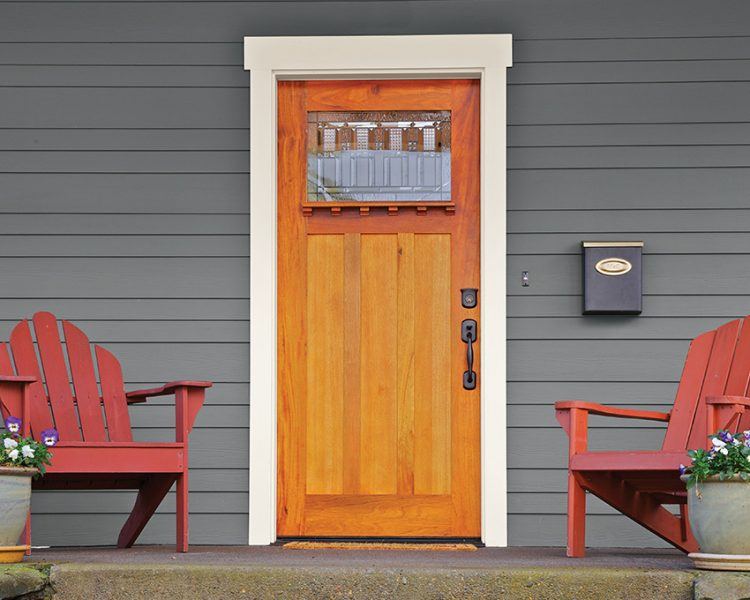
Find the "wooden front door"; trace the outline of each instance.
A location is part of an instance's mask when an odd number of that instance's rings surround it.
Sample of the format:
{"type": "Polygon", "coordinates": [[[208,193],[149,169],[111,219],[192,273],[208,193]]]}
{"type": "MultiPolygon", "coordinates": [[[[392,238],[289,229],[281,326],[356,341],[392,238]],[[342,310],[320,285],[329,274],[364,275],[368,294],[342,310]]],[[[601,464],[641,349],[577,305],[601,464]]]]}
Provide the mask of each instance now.
{"type": "Polygon", "coordinates": [[[462,288],[479,288],[479,81],[473,80],[280,81],[278,92],[278,439],[277,533],[281,537],[474,537],[480,536],[480,400],[477,376],[467,375],[467,347],[472,346],[474,372],[479,373],[478,345],[461,340],[464,319],[479,321],[479,307],[462,307],[462,288]]]}

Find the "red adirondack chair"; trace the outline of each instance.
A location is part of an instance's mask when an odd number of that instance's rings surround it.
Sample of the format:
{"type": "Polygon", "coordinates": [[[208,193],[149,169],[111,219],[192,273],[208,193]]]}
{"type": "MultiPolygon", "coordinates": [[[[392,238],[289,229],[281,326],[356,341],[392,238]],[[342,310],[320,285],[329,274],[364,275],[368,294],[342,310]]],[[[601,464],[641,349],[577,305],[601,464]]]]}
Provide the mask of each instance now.
{"type": "Polygon", "coordinates": [[[687,449],[710,446],[708,435],[721,428],[746,429],[750,426],[750,413],[742,415],[745,408],[750,407],[750,400],[747,396],[750,377],[750,317],[726,323],[714,331],[704,333],[691,342],[672,410],[668,413],[618,408],[577,400],[557,402],[555,406],[557,419],[569,436],[567,531],[567,555],[573,557],[585,556],[586,490],[684,552],[697,552],[697,545],[689,527],[685,487],[679,478],[679,464],[688,462],[687,449]],[[589,414],[668,422],[661,451],[587,451],[587,427],[589,414]],[[679,505],[679,515],[674,515],[664,505],[679,505]]]}
{"type": "MultiPolygon", "coordinates": [[[[175,481],[177,494],[177,551],[186,552],[188,548],[188,436],[204,400],[205,390],[213,384],[205,381],[175,381],[153,389],[125,393],[121,367],[116,358],[103,347],[95,346],[101,392],[97,383],[89,340],[81,330],[66,320],[62,322],[71,378],[68,373],[56,317],[48,312],[39,312],[33,318],[41,369],[38,362],[29,324],[25,319],[15,326],[10,336],[13,364],[6,343],[0,343],[0,407],[3,417],[14,414],[23,420],[24,434],[39,439],[44,429],[56,427],[61,441],[53,448],[53,463],[44,477],[34,481],[34,489],[138,489],[134,508],[119,534],[118,547],[131,547],[175,481]],[[175,395],[175,441],[169,443],[135,442],[131,433],[128,404],[144,402],[148,397],[175,395]]],[[[30,543],[30,522],[26,530],[26,543],[30,543]]]]}

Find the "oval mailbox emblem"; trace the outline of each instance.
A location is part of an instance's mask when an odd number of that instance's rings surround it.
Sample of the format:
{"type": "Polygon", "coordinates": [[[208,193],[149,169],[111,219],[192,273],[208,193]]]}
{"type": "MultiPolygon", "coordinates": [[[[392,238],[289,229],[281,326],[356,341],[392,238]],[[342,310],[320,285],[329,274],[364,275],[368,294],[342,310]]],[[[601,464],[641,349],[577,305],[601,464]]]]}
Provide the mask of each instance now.
{"type": "Polygon", "coordinates": [[[603,259],[597,262],[595,266],[596,271],[607,276],[617,276],[627,274],[632,268],[632,264],[628,261],[622,258],[611,257],[603,259]]]}

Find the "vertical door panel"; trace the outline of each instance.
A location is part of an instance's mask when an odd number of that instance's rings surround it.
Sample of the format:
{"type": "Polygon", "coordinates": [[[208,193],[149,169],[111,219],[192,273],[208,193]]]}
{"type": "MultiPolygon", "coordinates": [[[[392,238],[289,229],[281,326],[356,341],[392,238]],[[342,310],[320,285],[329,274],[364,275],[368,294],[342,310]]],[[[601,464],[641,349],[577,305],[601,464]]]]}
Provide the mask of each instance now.
{"type": "Polygon", "coordinates": [[[436,235],[418,234],[415,240],[415,288],[420,291],[417,300],[418,308],[415,312],[414,327],[416,332],[414,349],[415,377],[415,415],[414,490],[416,494],[450,494],[451,413],[450,308],[450,237],[445,234],[436,235]]]}
{"type": "Polygon", "coordinates": [[[361,355],[360,370],[361,375],[360,458],[360,494],[395,494],[397,490],[397,319],[397,235],[363,235],[361,241],[361,355]]]}
{"type": "Polygon", "coordinates": [[[307,361],[307,396],[315,400],[307,403],[306,486],[307,494],[340,494],[343,490],[343,465],[344,391],[343,386],[344,364],[343,314],[344,266],[344,235],[319,235],[307,237],[307,320],[308,324],[307,361]]]}

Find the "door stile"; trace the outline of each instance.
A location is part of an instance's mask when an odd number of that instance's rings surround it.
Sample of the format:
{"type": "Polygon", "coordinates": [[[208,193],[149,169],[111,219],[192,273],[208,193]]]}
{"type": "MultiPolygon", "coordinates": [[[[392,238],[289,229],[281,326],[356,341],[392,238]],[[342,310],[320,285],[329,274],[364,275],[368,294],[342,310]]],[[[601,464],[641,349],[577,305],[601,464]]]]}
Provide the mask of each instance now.
{"type": "Polygon", "coordinates": [[[306,297],[307,283],[306,237],[303,223],[295,210],[289,210],[291,202],[296,204],[305,192],[303,185],[305,178],[299,176],[306,157],[304,142],[297,133],[304,123],[305,82],[285,82],[287,93],[278,95],[278,160],[277,183],[279,207],[277,237],[278,241],[277,264],[277,384],[278,388],[277,415],[278,464],[277,475],[277,531],[284,535],[301,535],[303,530],[304,508],[304,496],[292,492],[296,489],[305,489],[306,454],[304,428],[301,436],[297,430],[306,426],[306,371],[299,366],[307,364],[304,305],[297,299],[306,297]]]}
{"type": "Polygon", "coordinates": [[[464,203],[463,210],[467,212],[457,223],[451,237],[452,252],[451,279],[452,283],[451,314],[451,337],[453,341],[452,392],[452,415],[464,413],[465,418],[453,418],[451,424],[452,443],[471,448],[472,452],[452,452],[451,487],[455,490],[468,490],[461,503],[454,503],[454,529],[472,532],[476,537],[480,535],[481,494],[480,429],[481,407],[480,401],[481,377],[481,343],[476,343],[475,364],[474,370],[479,374],[477,389],[472,391],[463,390],[462,375],[466,368],[465,347],[459,336],[462,319],[471,317],[478,322],[478,339],[482,337],[482,324],[479,317],[481,308],[480,257],[480,148],[479,131],[480,117],[479,86],[473,82],[454,81],[452,87],[455,119],[454,136],[465,141],[455,149],[456,154],[454,178],[456,198],[471,200],[464,203]],[[460,288],[480,288],[477,307],[469,312],[455,299],[460,297],[460,288]]]}

